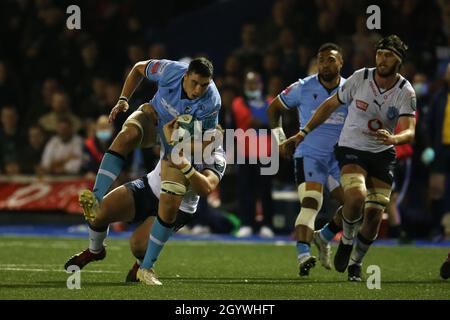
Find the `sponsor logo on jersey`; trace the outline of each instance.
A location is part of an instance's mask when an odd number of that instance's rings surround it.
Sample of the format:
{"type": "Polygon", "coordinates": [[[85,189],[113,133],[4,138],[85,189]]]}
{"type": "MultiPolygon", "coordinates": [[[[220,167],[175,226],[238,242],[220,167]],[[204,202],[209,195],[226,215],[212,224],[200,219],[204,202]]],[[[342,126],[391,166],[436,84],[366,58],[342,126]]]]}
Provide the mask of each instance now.
{"type": "Polygon", "coordinates": [[[155,62],[153,66],[151,67],[150,72],[151,74],[155,74],[158,70],[159,67],[161,63],[159,62],[155,62]]]}
{"type": "Polygon", "coordinates": [[[399,113],[396,107],[394,106],[390,106],[388,109],[387,114],[387,118],[390,120],[392,120],[398,117],[399,113]]]}
{"type": "Polygon", "coordinates": [[[284,90],[283,90],[282,94],[287,95],[288,95],[290,91],[291,91],[294,86],[298,84],[298,81],[292,84],[284,90]]]}
{"type": "Polygon", "coordinates": [[[366,111],[368,107],[369,104],[361,100],[356,100],[356,107],[361,110],[366,111]]]}
{"type": "Polygon", "coordinates": [[[415,95],[414,94],[411,98],[411,108],[414,110],[412,111],[416,111],[416,108],[417,100],[415,95]]]}
{"type": "Polygon", "coordinates": [[[179,114],[174,107],[169,104],[164,98],[161,98],[161,104],[168,112],[170,114],[174,117],[177,117],[179,114]]]}
{"type": "Polygon", "coordinates": [[[346,154],[345,157],[346,159],[351,160],[358,160],[358,156],[356,155],[350,154],[346,154]]]}
{"type": "Polygon", "coordinates": [[[380,105],[377,100],[374,99],[373,101],[379,108],[380,110],[381,108],[384,103],[383,101],[380,105]]]}
{"type": "Polygon", "coordinates": [[[372,131],[376,131],[383,128],[383,123],[378,119],[373,119],[368,122],[368,128],[372,131]]]}

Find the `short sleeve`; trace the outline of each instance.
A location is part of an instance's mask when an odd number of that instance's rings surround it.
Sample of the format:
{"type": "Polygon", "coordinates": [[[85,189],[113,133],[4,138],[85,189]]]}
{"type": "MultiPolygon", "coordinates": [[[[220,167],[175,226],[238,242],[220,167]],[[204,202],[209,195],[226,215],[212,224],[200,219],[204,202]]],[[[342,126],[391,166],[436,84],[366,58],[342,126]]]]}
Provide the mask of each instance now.
{"type": "Polygon", "coordinates": [[[415,92],[411,85],[409,84],[405,87],[406,89],[400,100],[399,112],[399,116],[411,116],[411,117],[415,116],[416,108],[417,101],[415,92]]]}
{"type": "Polygon", "coordinates": [[[162,80],[171,78],[175,74],[181,69],[175,61],[165,60],[160,60],[154,59],[150,60],[145,69],[145,74],[148,79],[152,81],[159,82],[162,80]]]}
{"type": "Polygon", "coordinates": [[[218,122],[219,113],[221,106],[221,100],[220,95],[215,86],[211,89],[211,96],[207,101],[206,110],[210,111],[204,115],[201,120],[202,122],[202,129],[203,131],[213,129],[217,126],[218,122]]]}
{"type": "Polygon", "coordinates": [[[298,107],[300,104],[300,100],[302,88],[304,82],[300,79],[299,81],[293,83],[280,93],[278,96],[284,107],[288,109],[292,109],[298,107]]]}
{"type": "Polygon", "coordinates": [[[349,77],[346,81],[340,88],[337,93],[337,97],[340,103],[343,104],[350,104],[359,86],[364,78],[364,72],[368,72],[368,69],[362,69],[355,71],[352,76],[349,77]]]}

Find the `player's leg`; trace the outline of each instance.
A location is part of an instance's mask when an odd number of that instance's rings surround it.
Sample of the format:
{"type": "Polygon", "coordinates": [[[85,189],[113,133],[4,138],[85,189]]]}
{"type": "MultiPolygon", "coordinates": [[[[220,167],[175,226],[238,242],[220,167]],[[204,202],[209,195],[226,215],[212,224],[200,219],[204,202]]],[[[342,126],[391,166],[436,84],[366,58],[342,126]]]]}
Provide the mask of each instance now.
{"type": "MultiPolygon", "coordinates": [[[[130,238],[130,248],[132,253],[136,260],[132,267],[129,271],[127,275],[126,282],[138,282],[137,272],[143,262],[148,245],[148,242],[151,229],[156,217],[156,209],[152,215],[148,217],[140,224],[137,227],[130,238]]],[[[192,221],[194,214],[184,212],[180,210],[178,213],[173,231],[176,232],[184,226],[192,221]]],[[[146,215],[147,214],[152,211],[146,211],[146,215]]]]}
{"type": "Polygon", "coordinates": [[[367,181],[368,193],[364,213],[364,219],[355,241],[355,249],[352,254],[348,268],[348,277],[349,281],[361,281],[361,267],[363,258],[367,253],[371,245],[377,237],[382,220],[383,213],[387,205],[388,205],[391,191],[391,184],[373,177],[368,177],[367,181]]]}
{"type": "Polygon", "coordinates": [[[326,223],[322,229],[315,232],[313,240],[319,251],[319,258],[323,266],[328,269],[331,269],[331,263],[330,259],[331,255],[331,248],[329,243],[335,236],[338,232],[342,231],[342,207],[344,200],[344,193],[342,188],[339,183],[340,179],[340,173],[338,164],[333,155],[332,154],[329,164],[329,174],[327,182],[327,187],[330,192],[332,197],[338,202],[339,206],[332,218],[328,223],[326,223]]]}
{"type": "Polygon", "coordinates": [[[132,193],[124,186],[120,186],[109,193],[105,197],[99,208],[96,219],[88,222],[89,241],[89,245],[87,249],[71,257],[65,264],[65,269],[72,265],[76,265],[81,269],[90,262],[104,259],[106,252],[104,244],[104,241],[107,237],[109,224],[118,221],[131,221],[134,217],[134,199],[132,193]]]}
{"type": "Polygon", "coordinates": [[[330,242],[335,236],[338,232],[342,231],[342,207],[344,194],[342,189],[339,183],[339,174],[338,167],[336,167],[337,170],[333,175],[331,171],[328,179],[327,186],[330,191],[332,197],[338,202],[339,206],[335,213],[330,221],[323,226],[322,229],[315,231],[313,237],[313,241],[318,249],[319,253],[319,259],[322,265],[327,269],[331,269],[331,249],[330,242]]]}
{"type": "Polygon", "coordinates": [[[129,116],[123,125],[122,129],[114,139],[109,149],[105,153],[102,159],[95,181],[93,191],[87,190],[83,190],[80,194],[79,200],[87,219],[94,219],[98,209],[98,204],[102,201],[104,196],[122,171],[126,156],[138,146],[147,146],[156,140],[155,115],[153,110],[149,104],[144,104],[139,109],[129,116]]]}
{"type": "Polygon", "coordinates": [[[366,172],[362,167],[356,164],[347,164],[342,167],[341,174],[341,182],[344,192],[344,202],[342,210],[342,220],[343,232],[334,260],[335,269],[340,272],[344,272],[347,268],[353,246],[353,240],[361,219],[367,193],[365,184],[366,172]]]}
{"type": "Polygon", "coordinates": [[[153,224],[151,230],[147,248],[144,260],[137,274],[138,278],[147,284],[158,284],[153,281],[154,276],[153,267],[157,259],[165,244],[172,234],[180,204],[185,193],[188,182],[180,170],[170,165],[167,160],[161,160],[161,191],[158,211],[158,215],[153,224]]]}
{"type": "Polygon", "coordinates": [[[129,271],[126,278],[126,282],[138,282],[137,276],[137,272],[144,259],[148,243],[149,234],[156,216],[150,216],[144,221],[139,225],[136,228],[132,234],[129,241],[130,245],[130,249],[132,253],[136,260],[132,267],[129,271]]]}
{"type": "Polygon", "coordinates": [[[323,200],[323,185],[326,179],[327,171],[326,166],[324,169],[320,160],[309,157],[295,158],[296,179],[298,183],[298,193],[301,206],[300,212],[295,222],[294,237],[296,241],[297,255],[297,259],[299,267],[299,276],[305,276],[309,275],[309,270],[315,265],[316,257],[311,256],[310,247],[313,237],[315,219],[322,206],[323,200]]]}

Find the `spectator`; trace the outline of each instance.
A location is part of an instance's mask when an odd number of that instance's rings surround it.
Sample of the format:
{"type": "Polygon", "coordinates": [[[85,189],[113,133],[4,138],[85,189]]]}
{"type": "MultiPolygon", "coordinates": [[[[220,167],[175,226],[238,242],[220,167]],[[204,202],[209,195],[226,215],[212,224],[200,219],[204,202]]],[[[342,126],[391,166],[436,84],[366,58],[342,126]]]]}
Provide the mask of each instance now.
{"type": "Polygon", "coordinates": [[[47,132],[54,133],[57,131],[59,124],[59,118],[64,117],[69,118],[73,129],[76,133],[81,127],[81,122],[79,118],[72,113],[70,106],[70,101],[68,96],[66,92],[59,90],[54,92],[52,96],[51,105],[52,111],[46,114],[39,119],[39,123],[47,132]]]}
{"type": "Polygon", "coordinates": [[[28,174],[30,175],[35,174],[39,175],[43,173],[42,169],[40,165],[46,142],[46,138],[45,133],[42,127],[37,124],[33,124],[28,129],[28,142],[22,150],[21,154],[20,165],[22,174],[28,174]]]}
{"type": "Polygon", "coordinates": [[[249,129],[269,129],[268,118],[266,112],[269,103],[263,96],[263,85],[260,74],[253,72],[248,72],[245,77],[244,92],[244,96],[236,97],[233,101],[232,106],[236,127],[244,131],[244,135],[238,135],[237,138],[238,149],[243,153],[247,163],[238,165],[238,214],[242,222],[242,226],[236,234],[237,237],[245,237],[249,236],[258,229],[261,236],[266,237],[273,237],[272,224],[273,207],[272,198],[272,176],[260,174],[261,165],[256,161],[262,156],[267,156],[268,151],[270,144],[270,136],[263,136],[262,134],[256,133],[258,141],[256,148],[252,147],[245,136],[254,136],[249,129]],[[263,217],[262,221],[256,221],[256,206],[258,197],[262,204],[263,217]]]}
{"type": "Polygon", "coordinates": [[[3,172],[7,174],[16,174],[20,173],[20,168],[17,163],[20,157],[20,148],[24,140],[19,129],[18,122],[19,118],[15,106],[11,105],[6,105],[1,109],[0,122],[1,120],[0,135],[0,172],[3,172]]]}
{"type": "Polygon", "coordinates": [[[109,122],[107,115],[101,115],[97,120],[95,127],[95,135],[87,138],[84,142],[83,151],[82,172],[87,174],[93,178],[94,178],[100,166],[101,161],[105,151],[107,151],[111,143],[113,136],[114,130],[113,126],[109,122]]]}
{"type": "Polygon", "coordinates": [[[80,173],[80,171],[82,160],[82,147],[83,143],[81,137],[74,133],[73,125],[70,118],[66,117],[62,117],[58,119],[57,126],[57,134],[51,138],[46,145],[42,156],[41,163],[44,173],[51,174],[66,174],[75,175],[80,173]]]}

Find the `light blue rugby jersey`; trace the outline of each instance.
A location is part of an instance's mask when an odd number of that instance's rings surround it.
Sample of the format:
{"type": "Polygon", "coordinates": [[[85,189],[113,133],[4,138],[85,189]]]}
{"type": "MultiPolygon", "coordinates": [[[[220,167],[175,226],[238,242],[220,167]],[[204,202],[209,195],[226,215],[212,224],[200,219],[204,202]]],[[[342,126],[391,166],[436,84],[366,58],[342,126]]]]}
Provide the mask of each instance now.
{"type": "MultiPolygon", "coordinates": [[[[341,77],[339,85],[330,92],[320,83],[317,73],[298,81],[292,84],[286,89],[278,95],[283,105],[288,109],[297,108],[300,121],[300,129],[302,129],[310,119],[322,102],[336,93],[339,88],[345,83],[346,79],[341,77]]],[[[338,140],[348,112],[348,105],[341,105],[324,123],[308,134],[305,138],[304,142],[299,145],[295,150],[294,157],[302,157],[306,154],[314,153],[320,155],[324,155],[334,151],[334,147],[338,140]]]]}
{"type": "Polygon", "coordinates": [[[200,98],[192,100],[188,99],[182,92],[182,83],[183,77],[188,68],[188,64],[180,62],[167,60],[156,60],[150,60],[147,66],[145,72],[146,77],[152,81],[156,81],[158,85],[158,90],[150,101],[158,114],[158,125],[161,130],[163,125],[172,120],[179,115],[184,114],[190,114],[202,122],[202,129],[206,130],[214,128],[218,122],[219,110],[221,106],[221,102],[220,95],[212,79],[206,91],[200,98]]]}

